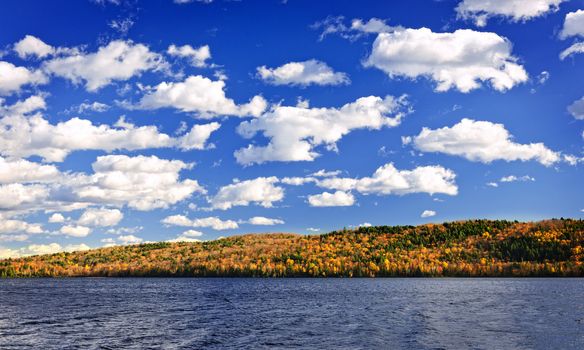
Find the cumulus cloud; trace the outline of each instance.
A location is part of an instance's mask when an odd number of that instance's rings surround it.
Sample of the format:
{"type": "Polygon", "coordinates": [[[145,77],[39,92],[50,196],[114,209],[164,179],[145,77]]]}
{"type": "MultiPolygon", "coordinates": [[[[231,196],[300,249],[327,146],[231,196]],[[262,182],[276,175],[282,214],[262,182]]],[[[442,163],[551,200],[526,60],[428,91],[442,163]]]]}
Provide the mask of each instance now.
{"type": "Polygon", "coordinates": [[[62,246],[57,243],[51,243],[49,244],[32,244],[22,248],[16,249],[9,249],[0,247],[0,259],[11,258],[15,258],[36,255],[52,254],[62,252],[84,251],[91,249],[88,245],[84,244],[73,244],[62,246]]]}
{"type": "Polygon", "coordinates": [[[195,230],[187,230],[182,233],[182,236],[187,237],[199,237],[203,235],[203,232],[202,232],[195,230]]]}
{"type": "Polygon", "coordinates": [[[65,217],[60,213],[54,213],[49,217],[48,222],[51,223],[61,223],[65,222],[65,217]]]}
{"type": "Polygon", "coordinates": [[[363,194],[392,195],[401,195],[415,193],[419,193],[457,195],[458,189],[455,183],[456,174],[451,170],[438,166],[423,166],[417,167],[411,170],[398,170],[391,162],[378,168],[371,177],[355,178],[328,178],[320,180],[316,183],[318,187],[343,191],[355,190],[363,194]]]}
{"type": "Polygon", "coordinates": [[[560,4],[567,0],[491,0],[487,1],[483,0],[463,0],[457,5],[456,10],[459,18],[473,20],[477,26],[482,27],[486,25],[489,18],[498,16],[509,18],[514,22],[525,21],[545,15],[545,14],[558,11],[560,4]]]}
{"type": "Polygon", "coordinates": [[[180,46],[172,45],[168,47],[167,52],[168,55],[173,56],[189,59],[192,66],[201,68],[209,65],[205,62],[211,58],[211,54],[209,46],[205,45],[198,48],[194,48],[190,45],[186,45],[180,46]]]}
{"type": "Polygon", "coordinates": [[[207,142],[213,132],[219,129],[221,125],[215,121],[211,123],[194,125],[189,132],[180,137],[176,139],[176,144],[180,149],[185,150],[202,150],[208,147],[207,142]]]}
{"type": "Polygon", "coordinates": [[[33,56],[37,58],[43,58],[48,56],[54,54],[55,50],[52,46],[48,45],[38,38],[30,35],[26,35],[25,37],[14,45],[14,50],[20,58],[24,59],[33,56]]]}
{"type": "Polygon", "coordinates": [[[131,157],[123,155],[112,155],[108,156],[100,156],[92,165],[95,174],[78,177],[71,181],[74,195],[81,201],[114,205],[125,205],[138,210],[150,210],[158,208],[165,208],[189,197],[196,192],[203,193],[207,192],[194,180],[179,180],[179,172],[184,169],[190,169],[191,165],[178,160],[169,160],[161,159],[155,156],[139,156],[131,157]]]}
{"type": "Polygon", "coordinates": [[[384,127],[394,127],[400,124],[401,120],[407,111],[404,111],[408,105],[407,101],[403,98],[369,96],[360,98],[339,108],[310,108],[306,106],[274,106],[271,110],[252,120],[243,122],[239,126],[237,130],[239,134],[246,138],[251,138],[260,132],[271,141],[265,146],[250,145],[246,148],[239,149],[234,154],[238,163],[246,165],[259,164],[271,161],[312,161],[320,155],[313,149],[320,145],[325,145],[328,150],[336,150],[336,142],[353,130],[360,129],[378,130],[384,127]]]}
{"type": "Polygon", "coordinates": [[[422,218],[426,218],[435,216],[437,213],[435,211],[431,210],[424,210],[420,216],[422,218]]]}
{"type": "Polygon", "coordinates": [[[206,143],[211,134],[221,126],[217,122],[203,125],[194,125],[188,133],[178,137],[172,137],[166,134],[159,132],[157,126],[136,126],[126,121],[122,117],[113,127],[106,124],[95,125],[89,120],[76,117],[53,125],[39,113],[32,115],[25,115],[16,112],[31,112],[35,109],[44,108],[44,102],[34,101],[30,98],[12,106],[0,108],[0,113],[3,117],[0,121],[0,153],[6,156],[23,158],[37,155],[50,162],[62,162],[71,152],[79,150],[99,150],[110,152],[117,150],[132,150],[175,147],[183,150],[202,149],[206,148],[206,143]]]}
{"type": "Polygon", "coordinates": [[[49,191],[45,186],[36,184],[30,185],[24,185],[20,183],[13,183],[5,185],[0,185],[0,209],[7,210],[16,210],[19,208],[37,204],[49,197],[49,191]]]}
{"type": "Polygon", "coordinates": [[[325,192],[320,194],[308,196],[308,202],[310,206],[315,207],[330,207],[347,206],[351,206],[354,204],[355,200],[354,196],[350,193],[348,193],[341,191],[337,191],[333,193],[325,192]]]}
{"type": "Polygon", "coordinates": [[[117,238],[118,242],[119,242],[123,245],[130,245],[139,244],[143,242],[143,239],[139,237],[132,235],[122,235],[118,237],[117,238]]]}
{"type": "MultiPolygon", "coordinates": [[[[92,165],[94,172],[91,174],[67,172],[54,175],[52,171],[48,172],[49,176],[43,177],[38,174],[15,174],[6,179],[14,182],[0,185],[0,206],[5,217],[39,211],[72,211],[96,206],[101,207],[120,207],[127,206],[134,209],[146,211],[158,208],[165,208],[189,197],[195,193],[206,193],[205,189],[192,179],[180,180],[179,175],[180,171],[192,168],[192,164],[187,164],[181,161],[161,159],[155,156],[139,156],[112,155],[99,157],[92,165]]],[[[91,226],[108,226],[121,219],[121,213],[116,209],[89,209],[80,217],[80,223],[91,226]]],[[[65,221],[61,214],[53,217],[50,222],[61,222],[65,221]]]]}
{"type": "Polygon", "coordinates": [[[266,109],[267,103],[264,98],[258,95],[252,98],[249,103],[238,105],[231,99],[226,97],[225,90],[225,82],[221,80],[214,81],[202,76],[188,76],[183,82],[163,82],[154,87],[147,89],[149,90],[133,108],[144,109],[174,108],[184,112],[191,112],[195,113],[202,118],[212,118],[219,115],[234,116],[258,116],[266,109]]]}
{"type": "Polygon", "coordinates": [[[584,10],[577,10],[577,11],[566,14],[563,27],[560,33],[560,38],[565,39],[569,37],[575,36],[584,37],[584,10]]]}
{"type": "Polygon", "coordinates": [[[578,100],[574,101],[568,108],[568,112],[576,119],[580,120],[584,120],[584,97],[583,97],[578,100]]]}
{"type": "Polygon", "coordinates": [[[193,230],[187,230],[180,235],[173,239],[166,241],[169,242],[200,242],[201,240],[197,238],[203,235],[203,233],[199,231],[193,230]]]}
{"type": "Polygon", "coordinates": [[[247,222],[247,223],[252,225],[269,226],[281,224],[285,223],[283,220],[258,216],[257,216],[250,218],[247,222]]]}
{"type": "Polygon", "coordinates": [[[477,121],[465,118],[453,126],[433,130],[425,127],[417,136],[403,138],[404,144],[411,144],[416,149],[423,152],[442,153],[464,157],[469,160],[487,163],[497,160],[514,161],[518,160],[525,161],[536,160],[547,167],[561,160],[560,153],[552,151],[542,143],[519,144],[513,141],[513,137],[505,128],[503,124],[492,123],[487,121],[477,121]]]}
{"type": "Polygon", "coordinates": [[[0,156],[0,184],[19,183],[51,182],[56,180],[59,178],[60,174],[59,170],[54,166],[41,164],[22,159],[7,159],[0,156]]]}
{"type": "Polygon", "coordinates": [[[512,44],[505,38],[494,33],[480,32],[465,29],[456,31],[452,33],[435,33],[427,28],[397,30],[390,33],[380,33],[374,42],[371,54],[364,62],[365,67],[375,67],[385,72],[392,78],[401,76],[413,79],[420,77],[427,77],[436,83],[436,91],[443,92],[455,88],[464,93],[481,87],[483,82],[488,82],[496,91],[505,91],[520,83],[527,81],[528,75],[522,66],[517,63],[517,58],[511,54],[512,44]]]}
{"type": "Polygon", "coordinates": [[[208,199],[213,209],[227,210],[235,206],[247,206],[251,204],[257,204],[267,208],[272,207],[274,202],[282,201],[284,197],[284,189],[276,185],[279,180],[275,177],[260,177],[255,179],[243,181],[239,181],[232,184],[221,187],[215,196],[208,199]]]}
{"type": "Polygon", "coordinates": [[[73,237],[84,237],[88,236],[91,232],[91,230],[89,227],[78,225],[66,225],[61,227],[60,232],[61,234],[73,237]]]}
{"type": "MultiPolygon", "coordinates": [[[[571,37],[584,37],[584,10],[577,10],[577,11],[566,14],[562,30],[559,35],[561,39],[565,39],[571,37]]],[[[560,59],[563,60],[571,55],[580,53],[584,53],[584,42],[576,42],[566,49],[560,53],[560,59]]]]}
{"type": "Polygon", "coordinates": [[[260,78],[269,84],[278,85],[298,85],[302,86],[315,85],[333,85],[350,84],[350,79],[346,73],[336,72],[325,63],[317,60],[313,59],[301,62],[290,62],[276,68],[270,68],[263,66],[257,68],[257,73],[260,78]]]}
{"type": "Polygon", "coordinates": [[[139,75],[146,71],[160,71],[166,69],[167,65],[162,56],[150,51],[148,47],[142,44],[136,44],[131,41],[116,40],[100,48],[95,53],[77,53],[64,57],[53,58],[44,64],[44,69],[48,72],[69,80],[76,84],[85,83],[85,88],[89,91],[94,92],[110,84],[114,81],[123,81],[139,75]]]}
{"type": "Polygon", "coordinates": [[[88,226],[99,226],[104,227],[117,225],[123,218],[123,215],[121,211],[117,209],[97,208],[92,208],[85,210],[78,220],[77,223],[81,225],[88,226]]]}
{"type": "Polygon", "coordinates": [[[33,223],[29,223],[25,221],[21,220],[9,219],[4,219],[0,218],[0,234],[12,234],[16,233],[37,234],[43,233],[44,231],[41,224],[33,223]]]}
{"type": "Polygon", "coordinates": [[[222,220],[217,217],[208,217],[204,218],[190,219],[183,215],[173,215],[165,218],[161,221],[163,224],[176,226],[189,227],[199,228],[200,227],[207,228],[211,228],[215,230],[222,230],[237,229],[238,225],[236,221],[230,220],[222,220]]]}
{"type": "Polygon", "coordinates": [[[23,86],[30,85],[39,85],[47,83],[48,79],[45,74],[38,70],[30,70],[25,67],[20,67],[5,61],[0,61],[0,96],[7,95],[20,91],[23,86]]]}

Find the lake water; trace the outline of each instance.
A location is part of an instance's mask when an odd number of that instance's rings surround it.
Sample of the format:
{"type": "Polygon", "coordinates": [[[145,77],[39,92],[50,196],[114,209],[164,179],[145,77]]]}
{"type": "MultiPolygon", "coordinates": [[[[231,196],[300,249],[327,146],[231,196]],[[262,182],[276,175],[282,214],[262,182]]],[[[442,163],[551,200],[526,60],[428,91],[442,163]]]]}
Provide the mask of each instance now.
{"type": "Polygon", "coordinates": [[[0,349],[203,349],[235,348],[250,349],[294,348],[341,349],[584,349],[584,279],[445,279],[26,279],[0,280],[0,349]]]}

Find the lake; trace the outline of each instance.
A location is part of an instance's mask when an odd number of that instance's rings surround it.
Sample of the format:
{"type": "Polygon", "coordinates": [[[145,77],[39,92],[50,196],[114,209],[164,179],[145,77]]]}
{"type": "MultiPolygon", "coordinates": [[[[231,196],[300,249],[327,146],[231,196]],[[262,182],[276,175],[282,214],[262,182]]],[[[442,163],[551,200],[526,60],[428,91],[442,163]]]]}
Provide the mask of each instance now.
{"type": "Polygon", "coordinates": [[[222,348],[261,349],[285,348],[388,349],[584,349],[584,279],[246,279],[140,279],[88,279],[0,279],[0,349],[218,349],[222,348]]]}

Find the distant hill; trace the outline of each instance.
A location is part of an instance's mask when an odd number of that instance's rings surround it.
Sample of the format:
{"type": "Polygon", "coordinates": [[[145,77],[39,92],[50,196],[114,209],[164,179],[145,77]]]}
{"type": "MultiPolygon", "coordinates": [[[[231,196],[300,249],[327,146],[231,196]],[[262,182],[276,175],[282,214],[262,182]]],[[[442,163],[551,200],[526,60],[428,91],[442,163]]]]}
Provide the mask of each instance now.
{"type": "Polygon", "coordinates": [[[0,261],[0,277],[81,276],[169,276],[326,277],[443,276],[584,276],[584,220],[559,219],[530,223],[503,221],[477,220],[415,226],[377,226],[338,231],[320,235],[275,234],[251,234],[198,243],[155,243],[105,248],[87,251],[37,256],[0,261]]]}

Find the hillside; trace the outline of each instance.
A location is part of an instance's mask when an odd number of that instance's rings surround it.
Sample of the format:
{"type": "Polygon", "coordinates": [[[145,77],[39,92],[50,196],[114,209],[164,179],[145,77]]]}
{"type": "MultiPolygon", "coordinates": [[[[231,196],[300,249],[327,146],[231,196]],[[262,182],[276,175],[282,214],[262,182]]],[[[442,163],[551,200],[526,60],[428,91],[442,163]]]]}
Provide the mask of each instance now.
{"type": "Polygon", "coordinates": [[[83,276],[253,276],[275,277],[326,276],[342,277],[407,276],[584,276],[584,220],[559,219],[531,223],[479,220],[415,226],[377,226],[331,232],[323,235],[265,234],[236,236],[218,240],[196,243],[157,243],[106,248],[88,251],[37,256],[0,261],[0,277],[83,276]]]}

